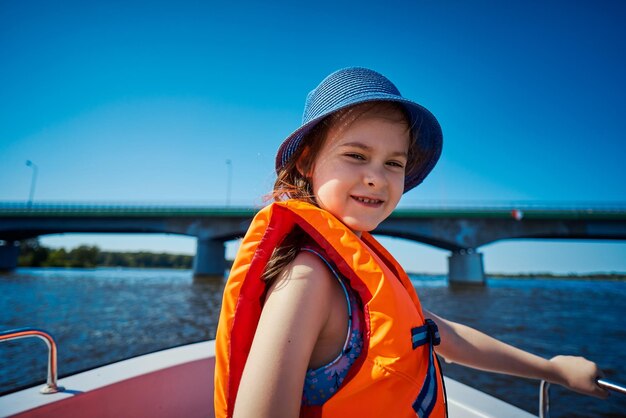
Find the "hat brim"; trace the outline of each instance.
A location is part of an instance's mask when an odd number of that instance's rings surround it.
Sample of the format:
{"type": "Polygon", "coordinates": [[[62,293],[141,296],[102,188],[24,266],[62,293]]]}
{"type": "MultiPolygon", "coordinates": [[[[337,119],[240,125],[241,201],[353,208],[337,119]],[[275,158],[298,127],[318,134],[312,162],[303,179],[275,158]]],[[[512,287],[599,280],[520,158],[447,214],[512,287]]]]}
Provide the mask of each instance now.
{"type": "Polygon", "coordinates": [[[275,164],[277,172],[291,159],[301,145],[302,140],[317,124],[330,115],[336,112],[358,104],[379,101],[395,102],[403,105],[410,115],[410,121],[417,152],[418,161],[409,172],[405,173],[404,193],[419,185],[432,170],[440,157],[443,144],[443,136],[441,128],[436,118],[429,110],[415,102],[396,95],[381,93],[374,94],[370,93],[351,97],[343,102],[338,103],[330,109],[311,120],[301,126],[285,139],[277,152],[275,164]]]}

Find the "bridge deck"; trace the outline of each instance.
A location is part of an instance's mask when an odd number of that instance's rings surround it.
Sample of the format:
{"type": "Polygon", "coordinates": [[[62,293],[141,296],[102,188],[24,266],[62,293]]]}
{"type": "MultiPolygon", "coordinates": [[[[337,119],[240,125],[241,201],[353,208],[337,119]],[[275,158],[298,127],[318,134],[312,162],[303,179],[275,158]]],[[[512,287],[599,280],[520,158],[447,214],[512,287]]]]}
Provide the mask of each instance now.
{"type": "MultiPolygon", "coordinates": [[[[95,217],[226,217],[224,218],[253,216],[260,208],[247,207],[151,205],[115,204],[46,203],[38,203],[31,205],[13,202],[0,202],[0,217],[95,217]]],[[[403,207],[396,209],[390,217],[397,218],[484,218],[503,219],[517,216],[524,219],[555,219],[602,220],[626,220],[626,206],[611,206],[551,207],[525,204],[520,205],[481,207],[477,206],[453,207],[444,206],[434,207],[403,207]]]]}

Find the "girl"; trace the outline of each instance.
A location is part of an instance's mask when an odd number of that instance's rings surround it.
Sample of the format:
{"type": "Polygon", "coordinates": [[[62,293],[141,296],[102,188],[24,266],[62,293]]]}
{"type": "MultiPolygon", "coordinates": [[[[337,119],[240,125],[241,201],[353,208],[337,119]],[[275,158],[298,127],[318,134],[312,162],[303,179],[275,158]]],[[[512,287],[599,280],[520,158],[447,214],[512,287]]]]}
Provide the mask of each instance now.
{"type": "Polygon", "coordinates": [[[381,74],[362,68],[346,68],[330,75],[306,97],[303,125],[283,142],[276,157],[277,178],[273,195],[275,202],[258,213],[244,238],[225,289],[216,342],[215,413],[219,417],[294,417],[299,416],[446,417],[445,389],[437,356],[476,368],[550,381],[589,395],[605,398],[606,392],[594,383],[601,372],[595,364],[579,357],[560,356],[547,360],[515,348],[466,326],[445,319],[423,309],[405,271],[369,233],[393,211],[403,194],[419,184],[433,168],[441,153],[442,135],[438,122],[427,109],[402,97],[396,87],[381,74]]]}

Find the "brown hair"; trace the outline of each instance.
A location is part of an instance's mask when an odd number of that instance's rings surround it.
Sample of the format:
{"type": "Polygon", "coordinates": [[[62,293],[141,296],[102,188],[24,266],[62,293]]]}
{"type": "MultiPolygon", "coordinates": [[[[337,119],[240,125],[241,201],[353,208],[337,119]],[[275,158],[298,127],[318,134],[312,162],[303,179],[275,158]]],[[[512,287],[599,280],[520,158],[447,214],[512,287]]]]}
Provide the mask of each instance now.
{"type": "MultiPolygon", "coordinates": [[[[338,127],[341,132],[363,116],[374,114],[405,124],[410,135],[407,165],[404,172],[410,172],[418,162],[414,131],[409,121],[411,120],[405,107],[398,103],[387,101],[373,101],[363,103],[340,110],[328,116],[313,127],[302,139],[301,144],[292,157],[278,172],[273,191],[268,196],[269,200],[281,201],[289,199],[295,199],[317,205],[308,174],[313,171],[316,157],[327,140],[328,133],[331,127],[338,127]]],[[[262,278],[269,285],[289,263],[293,261],[299,252],[307,236],[302,229],[296,226],[274,250],[263,273],[262,278]]]]}

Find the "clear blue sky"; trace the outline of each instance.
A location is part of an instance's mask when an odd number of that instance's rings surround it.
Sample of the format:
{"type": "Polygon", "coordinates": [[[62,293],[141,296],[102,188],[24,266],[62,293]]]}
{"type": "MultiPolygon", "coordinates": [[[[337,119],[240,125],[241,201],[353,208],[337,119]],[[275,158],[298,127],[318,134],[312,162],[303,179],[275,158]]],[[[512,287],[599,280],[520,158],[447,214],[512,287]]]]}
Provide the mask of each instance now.
{"type": "MultiPolygon", "coordinates": [[[[437,167],[421,186],[406,195],[402,205],[510,202],[530,201],[552,205],[626,204],[626,135],[626,3],[619,1],[489,1],[281,2],[110,1],[104,2],[3,0],[0,11],[0,201],[26,201],[33,171],[24,162],[32,159],[39,167],[35,201],[151,202],[225,204],[226,198],[227,159],[233,162],[232,203],[245,205],[258,204],[273,182],[273,157],[279,142],[299,125],[305,96],[326,74],[345,66],[367,66],[388,75],[404,95],[425,105],[437,116],[444,130],[444,152],[437,167]]],[[[557,272],[626,271],[626,243],[512,241],[484,246],[486,271],[552,271],[557,272]]],[[[194,240],[182,237],[69,235],[42,239],[46,245],[71,247],[83,242],[109,249],[146,249],[193,253],[194,240]]],[[[388,239],[384,241],[410,270],[445,272],[447,253],[427,247],[388,239]]]]}

